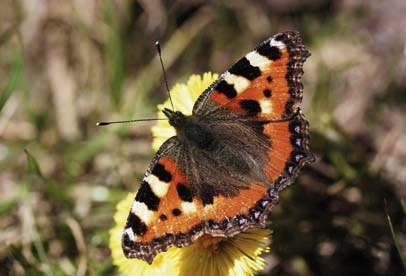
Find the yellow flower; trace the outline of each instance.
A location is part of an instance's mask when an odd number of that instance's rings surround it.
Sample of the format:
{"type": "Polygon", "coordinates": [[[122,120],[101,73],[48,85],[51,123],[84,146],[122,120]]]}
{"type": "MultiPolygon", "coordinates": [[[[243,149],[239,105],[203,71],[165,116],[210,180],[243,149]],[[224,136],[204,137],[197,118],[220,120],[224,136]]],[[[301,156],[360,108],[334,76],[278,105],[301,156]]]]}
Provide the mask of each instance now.
{"type": "MultiPolygon", "coordinates": [[[[198,239],[195,243],[188,247],[180,248],[171,247],[168,251],[158,254],[151,265],[143,261],[135,259],[126,259],[121,249],[121,237],[132,202],[135,196],[134,192],[118,204],[114,219],[116,224],[110,231],[110,247],[114,263],[120,271],[128,275],[165,275],[221,276],[225,275],[234,276],[252,275],[262,270],[267,262],[260,255],[269,251],[271,231],[266,229],[253,228],[229,238],[218,238],[205,235],[198,239]]],[[[176,110],[186,115],[192,114],[193,104],[202,92],[213,82],[217,79],[218,74],[206,73],[202,76],[192,75],[185,84],[176,84],[170,92],[176,110]]],[[[153,139],[153,149],[157,151],[164,141],[177,134],[167,121],[160,120],[152,127],[153,139]]],[[[158,106],[158,118],[165,118],[162,112],[163,108],[172,108],[169,99],[162,104],[158,106]]]]}
{"type": "Polygon", "coordinates": [[[261,256],[264,252],[269,252],[269,247],[271,231],[267,229],[252,228],[231,238],[217,238],[206,235],[202,237],[190,246],[180,250],[179,275],[227,275],[232,276],[251,275],[262,270],[267,262],[261,256]]]}

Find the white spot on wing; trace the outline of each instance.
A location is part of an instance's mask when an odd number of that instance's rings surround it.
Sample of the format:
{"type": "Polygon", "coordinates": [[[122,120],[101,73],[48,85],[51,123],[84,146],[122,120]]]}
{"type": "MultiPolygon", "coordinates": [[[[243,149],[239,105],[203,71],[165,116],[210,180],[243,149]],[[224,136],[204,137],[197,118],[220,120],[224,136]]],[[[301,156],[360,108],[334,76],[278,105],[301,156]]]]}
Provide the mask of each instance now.
{"type": "Polygon", "coordinates": [[[252,66],[259,67],[261,71],[261,72],[268,71],[269,69],[269,65],[271,61],[267,58],[266,57],[259,54],[255,51],[252,51],[246,55],[246,57],[252,66]]]}
{"type": "Polygon", "coordinates": [[[266,114],[270,114],[272,111],[272,104],[270,100],[262,100],[258,103],[260,103],[261,111],[261,113],[266,114]]]}
{"type": "Polygon", "coordinates": [[[134,201],[131,209],[132,213],[138,216],[141,220],[143,222],[146,224],[149,224],[153,218],[154,212],[149,210],[146,204],[138,201],[134,201]]]}
{"type": "Polygon", "coordinates": [[[270,42],[270,45],[273,46],[280,48],[286,48],[285,42],[284,44],[282,41],[278,41],[274,39],[273,38],[270,42]]]}
{"type": "Polygon", "coordinates": [[[152,174],[151,174],[144,178],[144,179],[149,185],[154,194],[158,197],[161,198],[166,195],[167,192],[169,187],[169,183],[164,182],[160,181],[158,177],[152,174]]]}
{"type": "Polygon", "coordinates": [[[227,71],[224,75],[224,78],[227,83],[231,85],[234,85],[235,90],[239,93],[243,92],[250,84],[250,81],[244,77],[235,75],[228,72],[227,71]]]}
{"type": "Polygon", "coordinates": [[[182,209],[184,213],[192,213],[196,212],[196,206],[194,202],[182,202],[181,205],[182,205],[182,209]]]}
{"type": "Polygon", "coordinates": [[[130,228],[126,228],[124,231],[128,236],[131,241],[135,241],[135,236],[132,229],[130,228]]]}

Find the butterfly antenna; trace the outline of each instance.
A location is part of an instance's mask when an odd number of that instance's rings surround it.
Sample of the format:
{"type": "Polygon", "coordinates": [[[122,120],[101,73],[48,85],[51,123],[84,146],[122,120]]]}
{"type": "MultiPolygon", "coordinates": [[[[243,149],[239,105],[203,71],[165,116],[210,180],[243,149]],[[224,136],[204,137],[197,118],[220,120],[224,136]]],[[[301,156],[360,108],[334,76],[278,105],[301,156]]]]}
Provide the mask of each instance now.
{"type": "Polygon", "coordinates": [[[165,84],[168,96],[169,97],[172,108],[173,112],[174,111],[174,107],[173,102],[171,97],[169,88],[167,80],[166,71],[164,67],[164,66],[161,53],[161,49],[159,41],[156,41],[155,44],[159,57],[163,74],[165,84]]]}
{"type": "Polygon", "coordinates": [[[153,118],[151,119],[135,119],[131,120],[113,121],[106,121],[98,122],[97,121],[96,126],[105,126],[113,124],[127,123],[140,122],[150,121],[165,120],[169,120],[165,118],[153,118]]]}

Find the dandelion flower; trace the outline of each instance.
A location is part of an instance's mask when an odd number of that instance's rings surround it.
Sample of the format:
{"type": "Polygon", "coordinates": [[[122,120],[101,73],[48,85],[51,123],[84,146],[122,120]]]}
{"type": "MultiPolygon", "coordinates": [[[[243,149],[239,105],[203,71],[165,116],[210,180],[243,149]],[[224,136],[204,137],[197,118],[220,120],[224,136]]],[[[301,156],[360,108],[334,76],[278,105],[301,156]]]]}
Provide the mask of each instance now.
{"type": "MultiPolygon", "coordinates": [[[[117,205],[117,209],[114,219],[116,224],[110,231],[110,246],[114,263],[120,271],[128,275],[165,275],[221,276],[225,275],[234,276],[253,275],[265,267],[266,261],[261,255],[269,251],[271,231],[267,229],[253,228],[229,238],[222,238],[205,235],[201,237],[190,246],[182,248],[171,247],[168,251],[158,254],[151,265],[141,260],[133,259],[126,259],[121,249],[121,237],[132,202],[135,196],[134,192],[130,194],[117,205]]],[[[175,109],[186,115],[191,115],[194,102],[205,89],[218,78],[218,75],[209,72],[202,75],[192,75],[185,84],[176,84],[170,91],[175,109]]],[[[169,138],[176,135],[175,129],[165,120],[160,120],[152,127],[153,139],[152,148],[156,150],[169,138]]],[[[162,112],[163,108],[172,108],[169,99],[162,104],[158,106],[158,118],[165,118],[162,112]]]]}
{"type": "Polygon", "coordinates": [[[193,275],[197,276],[210,275],[227,275],[231,276],[252,275],[256,272],[262,271],[266,263],[265,259],[261,257],[262,253],[269,252],[269,247],[271,231],[267,229],[252,228],[231,238],[217,238],[206,235],[197,240],[194,244],[179,251],[180,255],[179,268],[179,275],[193,275]]]}

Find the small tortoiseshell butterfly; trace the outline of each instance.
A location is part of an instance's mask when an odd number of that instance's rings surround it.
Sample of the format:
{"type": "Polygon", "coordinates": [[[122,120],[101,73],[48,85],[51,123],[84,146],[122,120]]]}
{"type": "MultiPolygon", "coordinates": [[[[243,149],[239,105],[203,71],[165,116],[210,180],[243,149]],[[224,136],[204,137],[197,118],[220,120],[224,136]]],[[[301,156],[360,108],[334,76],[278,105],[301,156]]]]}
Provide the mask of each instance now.
{"type": "Polygon", "coordinates": [[[313,154],[309,150],[309,137],[308,124],[300,110],[303,88],[301,81],[303,63],[310,54],[303,44],[299,32],[284,32],[271,37],[233,65],[202,93],[195,103],[192,116],[186,116],[179,111],[163,110],[169,121],[176,130],[177,135],[167,140],[155,155],[147,171],[131,208],[123,234],[122,243],[123,250],[127,258],[139,258],[151,263],[155,255],[173,245],[179,247],[188,246],[204,234],[220,237],[229,237],[255,226],[265,227],[267,219],[273,206],[278,203],[278,193],[291,183],[304,165],[314,160],[313,154]]]}

